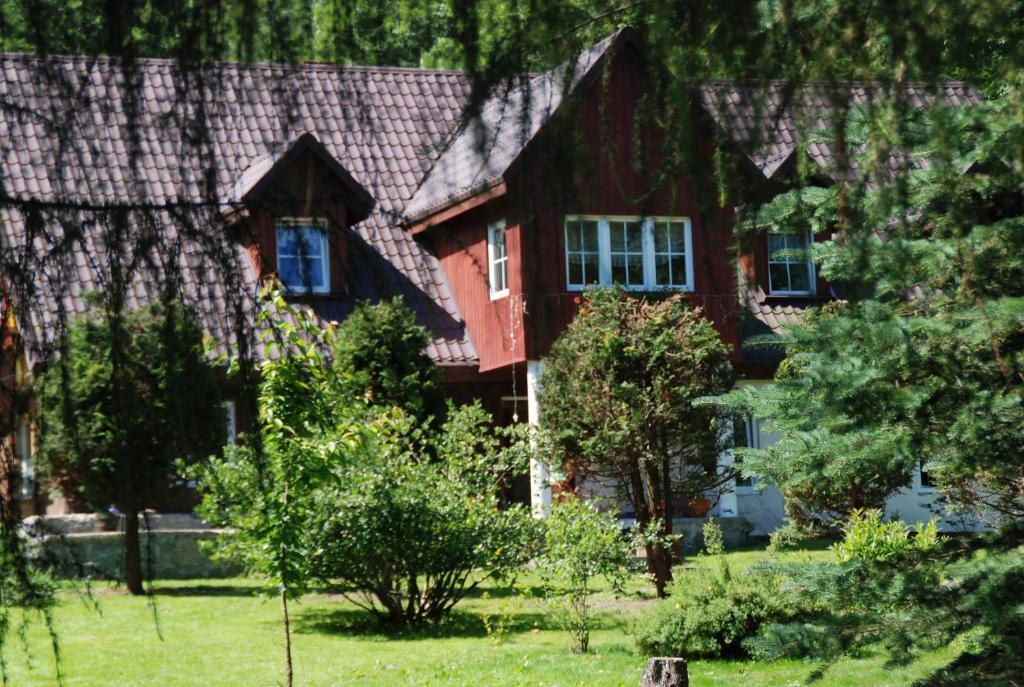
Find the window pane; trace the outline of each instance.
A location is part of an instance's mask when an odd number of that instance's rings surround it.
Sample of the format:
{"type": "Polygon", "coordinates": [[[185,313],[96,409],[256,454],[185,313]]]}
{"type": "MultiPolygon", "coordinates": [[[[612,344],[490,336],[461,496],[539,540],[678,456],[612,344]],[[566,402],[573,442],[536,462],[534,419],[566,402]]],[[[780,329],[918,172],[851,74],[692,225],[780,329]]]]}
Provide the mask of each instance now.
{"type": "Polygon", "coordinates": [[[769,264],[770,290],[777,291],[787,291],[791,290],[788,275],[787,264],[769,264]]]}
{"type": "Polygon", "coordinates": [[[629,252],[638,253],[642,253],[642,225],[637,221],[624,223],[626,238],[626,247],[629,252]]]}
{"type": "Polygon", "coordinates": [[[686,283],[686,261],[684,255],[674,254],[671,259],[671,270],[672,274],[671,285],[676,286],[684,286],[686,283]]]}
{"type": "Polygon", "coordinates": [[[583,237],[582,244],[583,249],[588,252],[592,252],[596,253],[598,250],[598,225],[596,221],[590,220],[586,220],[581,223],[581,228],[583,237]]]}
{"type": "Polygon", "coordinates": [[[655,248],[655,253],[666,253],[670,251],[670,235],[669,224],[666,222],[656,222],[653,227],[655,248]]]}
{"type": "Polygon", "coordinates": [[[626,266],[626,259],[624,254],[620,253],[614,253],[610,256],[611,260],[612,279],[613,283],[621,285],[628,285],[628,280],[626,266]]]}
{"type": "Polygon", "coordinates": [[[294,256],[298,254],[297,230],[291,229],[279,229],[277,234],[278,242],[277,248],[279,255],[283,255],[294,256]]]}
{"type": "Polygon", "coordinates": [[[587,253],[584,257],[584,263],[586,284],[597,284],[599,280],[599,264],[598,255],[595,253],[587,253]]]}
{"type": "Polygon", "coordinates": [[[656,274],[655,276],[656,284],[664,286],[671,285],[669,270],[669,259],[668,255],[661,253],[656,253],[654,257],[656,274]]]}
{"type": "Polygon", "coordinates": [[[789,265],[790,285],[790,290],[795,291],[805,291],[809,290],[809,282],[808,265],[805,262],[801,263],[794,263],[789,265]]]}
{"type": "Polygon", "coordinates": [[[573,221],[569,221],[566,225],[566,252],[578,252],[582,247],[582,241],[579,222],[573,221]]]}
{"type": "Polygon", "coordinates": [[[674,252],[685,252],[686,247],[685,240],[685,223],[681,222],[670,223],[671,243],[671,250],[674,252]]]}
{"type": "Polygon", "coordinates": [[[618,222],[612,222],[610,225],[610,248],[612,252],[623,252],[625,249],[625,242],[622,223],[618,222]]]}
{"type": "Polygon", "coordinates": [[[636,286],[643,285],[644,281],[643,270],[643,258],[642,254],[629,253],[628,258],[628,279],[627,283],[632,286],[636,286]]]}
{"type": "Polygon", "coordinates": [[[768,239],[768,244],[769,260],[774,262],[777,261],[781,262],[785,260],[787,250],[786,235],[774,234],[769,234],[768,239]]]}
{"type": "Polygon", "coordinates": [[[283,284],[289,287],[297,288],[301,288],[302,283],[300,263],[300,259],[296,257],[279,257],[279,276],[283,284]]]}
{"type": "Polygon", "coordinates": [[[572,284],[577,285],[585,283],[583,273],[583,257],[581,253],[571,253],[568,255],[569,267],[569,283],[572,284]]]}

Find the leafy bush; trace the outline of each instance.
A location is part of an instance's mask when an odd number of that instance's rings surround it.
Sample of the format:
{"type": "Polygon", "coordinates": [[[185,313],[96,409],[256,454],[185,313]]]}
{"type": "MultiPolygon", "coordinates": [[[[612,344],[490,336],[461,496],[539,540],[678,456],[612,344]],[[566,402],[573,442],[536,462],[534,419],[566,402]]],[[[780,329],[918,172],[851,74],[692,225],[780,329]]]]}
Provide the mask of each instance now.
{"type": "Polygon", "coordinates": [[[634,566],[634,552],[642,543],[642,538],[635,534],[624,535],[621,525],[612,513],[601,510],[597,501],[582,501],[573,495],[553,506],[551,515],[546,521],[546,549],[539,562],[546,584],[548,597],[556,616],[565,629],[573,636],[573,652],[586,653],[589,648],[590,632],[594,623],[592,600],[596,578],[603,577],[617,594],[621,594],[634,566]]]}
{"type": "Polygon", "coordinates": [[[797,523],[791,522],[775,530],[770,534],[768,551],[771,553],[798,550],[806,539],[811,538],[814,534],[814,530],[804,525],[797,523]]]}
{"type": "MultiPolygon", "coordinates": [[[[756,636],[766,623],[788,622],[807,614],[810,610],[795,604],[793,598],[781,588],[779,576],[766,567],[756,566],[737,576],[723,554],[714,553],[716,566],[706,565],[708,558],[696,569],[683,571],[674,582],[670,597],[659,603],[652,614],[639,622],[635,629],[637,645],[645,654],[698,658],[737,657],[747,655],[745,641],[756,636]]],[[[714,532],[718,525],[705,526],[705,539],[709,552],[722,550],[714,532]]]]}
{"type": "Polygon", "coordinates": [[[840,562],[856,561],[885,563],[909,558],[916,554],[925,553],[936,548],[940,539],[937,527],[937,519],[933,518],[927,525],[918,524],[916,535],[912,537],[912,530],[901,520],[883,521],[881,511],[872,510],[868,511],[854,511],[844,528],[844,539],[833,547],[840,562]]]}
{"type": "Polygon", "coordinates": [[[528,561],[539,538],[538,525],[521,505],[501,510],[497,497],[497,485],[505,462],[478,460],[482,436],[489,447],[498,445],[494,431],[484,423],[482,411],[475,407],[450,411],[450,420],[438,431],[415,432],[410,420],[397,411],[391,417],[391,432],[376,439],[366,458],[339,470],[333,483],[319,492],[312,507],[310,563],[313,576],[338,587],[347,598],[391,625],[412,625],[441,620],[461,598],[487,578],[508,575],[528,561]]]}

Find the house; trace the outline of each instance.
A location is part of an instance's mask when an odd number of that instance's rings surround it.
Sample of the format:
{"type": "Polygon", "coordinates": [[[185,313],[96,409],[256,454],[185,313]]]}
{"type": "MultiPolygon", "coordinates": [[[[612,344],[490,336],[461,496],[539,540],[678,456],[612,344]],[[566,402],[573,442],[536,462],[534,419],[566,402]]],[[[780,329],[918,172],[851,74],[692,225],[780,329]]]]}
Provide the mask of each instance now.
{"type": "MultiPolygon", "coordinates": [[[[3,260],[31,277],[6,284],[19,346],[8,367],[14,389],[56,350],[63,325],[86,307],[87,293],[122,283],[127,305],[145,303],[170,287],[197,311],[209,335],[226,346],[249,349],[256,290],[266,275],[277,274],[292,295],[327,321],[343,319],[357,301],[401,295],[433,336],[426,353],[442,368],[444,384],[456,400],[478,399],[502,422],[537,418],[543,356],[577,310],[579,292],[589,285],[615,283],[636,291],[679,290],[703,309],[734,351],[733,361],[745,384],[771,380],[779,352],[743,345],[752,336],[780,332],[808,306],[835,296],[800,253],[816,238],[809,235],[761,236],[739,242],[732,236],[738,208],[719,204],[711,175],[715,150],[724,149],[752,192],[765,198],[786,188],[801,150],[819,166],[821,183],[830,183],[835,164],[827,144],[802,142],[801,125],[828,120],[830,93],[822,86],[808,85],[795,94],[783,83],[749,85],[695,80],[689,120],[695,132],[691,167],[674,160],[660,129],[639,107],[645,87],[645,51],[636,33],[625,28],[559,68],[514,80],[463,118],[471,98],[469,77],[461,72],[383,67],[192,65],[149,59],[127,64],[104,58],[0,55],[0,220],[3,260]]],[[[782,523],[782,499],[776,491],[741,482],[718,505],[718,513],[747,516],[762,533],[782,523]]],[[[909,86],[906,95],[918,107],[939,100],[954,105],[978,103],[978,94],[967,84],[949,83],[936,90],[909,86]]],[[[550,498],[550,477],[539,463],[531,471],[528,498],[540,510],[550,498]]],[[[31,431],[22,418],[15,441],[24,467],[31,474],[31,431]]],[[[773,440],[751,420],[735,436],[754,445],[773,440]]],[[[232,432],[245,423],[245,409],[228,404],[232,432]]],[[[849,85],[852,100],[870,98],[871,85],[849,85]]],[[[70,505],[36,498],[33,508],[58,510],[70,505]]]]}

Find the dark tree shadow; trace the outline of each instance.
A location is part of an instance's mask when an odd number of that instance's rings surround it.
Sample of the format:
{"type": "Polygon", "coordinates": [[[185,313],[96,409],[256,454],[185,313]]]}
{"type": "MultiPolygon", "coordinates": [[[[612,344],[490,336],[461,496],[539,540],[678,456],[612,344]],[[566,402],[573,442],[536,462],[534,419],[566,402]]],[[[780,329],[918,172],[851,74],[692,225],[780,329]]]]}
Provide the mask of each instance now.
{"type": "MultiPolygon", "coordinates": [[[[369,612],[360,609],[346,608],[329,609],[323,608],[310,608],[294,613],[292,620],[292,630],[298,634],[322,634],[355,636],[386,640],[424,640],[450,638],[482,638],[487,636],[483,614],[457,610],[438,623],[415,627],[400,627],[387,624],[369,612]]],[[[516,612],[514,622],[507,634],[518,634],[536,629],[545,630],[556,630],[560,628],[549,613],[538,612],[516,612]]]]}
{"type": "Polygon", "coordinates": [[[180,587],[164,587],[156,586],[152,589],[152,593],[157,596],[174,597],[256,597],[260,595],[260,589],[254,586],[197,584],[180,587]]]}

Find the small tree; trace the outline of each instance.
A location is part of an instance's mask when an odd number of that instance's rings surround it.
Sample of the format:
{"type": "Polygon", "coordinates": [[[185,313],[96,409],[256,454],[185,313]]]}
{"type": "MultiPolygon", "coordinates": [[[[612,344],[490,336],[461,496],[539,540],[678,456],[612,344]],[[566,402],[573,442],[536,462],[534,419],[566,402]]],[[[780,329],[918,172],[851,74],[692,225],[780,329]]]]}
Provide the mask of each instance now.
{"type": "Polygon", "coordinates": [[[603,577],[617,594],[623,593],[631,571],[634,555],[642,540],[636,533],[625,534],[615,515],[601,510],[596,502],[584,502],[572,495],[555,504],[550,517],[546,519],[546,550],[540,561],[540,567],[547,581],[549,598],[554,602],[557,617],[573,638],[573,652],[586,653],[589,648],[590,632],[594,624],[592,600],[596,578],[603,577]]]}
{"type": "Polygon", "coordinates": [[[224,418],[215,373],[205,357],[202,330],[188,312],[177,304],[154,304],[128,314],[91,311],[77,318],[68,328],[60,360],[40,377],[37,388],[40,414],[40,464],[57,485],[97,509],[118,508],[124,516],[124,576],[130,594],[143,594],[143,575],[139,533],[139,511],[152,504],[171,484],[175,459],[190,461],[220,450],[224,443],[224,418]]]}
{"type": "Polygon", "coordinates": [[[597,289],[586,292],[586,304],[553,347],[543,375],[541,423],[552,439],[557,453],[577,474],[612,479],[622,487],[644,532],[655,522],[658,535],[646,543],[647,563],[661,597],[671,577],[671,557],[665,535],[671,535],[676,498],[699,495],[722,479],[716,471],[721,438],[714,409],[693,405],[696,398],[729,390],[732,380],[728,347],[699,309],[690,307],[682,295],[656,300],[629,297],[618,289],[597,289]]]}
{"type": "Polygon", "coordinates": [[[317,496],[312,523],[311,565],[315,575],[329,584],[336,584],[345,596],[389,625],[414,625],[441,620],[466,594],[487,579],[510,574],[529,559],[539,536],[536,523],[524,507],[499,508],[498,491],[501,477],[521,464],[526,452],[515,447],[500,448],[499,433],[490,427],[488,415],[477,405],[450,411],[450,418],[441,429],[416,431],[410,420],[397,412],[384,419],[391,431],[379,433],[363,460],[337,470],[334,479],[317,496]]]}
{"type": "Polygon", "coordinates": [[[342,395],[348,399],[361,399],[370,405],[385,407],[399,407],[408,415],[421,422],[431,418],[441,421],[446,411],[445,398],[441,387],[439,369],[424,351],[431,339],[427,330],[416,324],[415,314],[398,298],[374,304],[363,301],[338,328],[334,342],[334,362],[342,395]]]}

